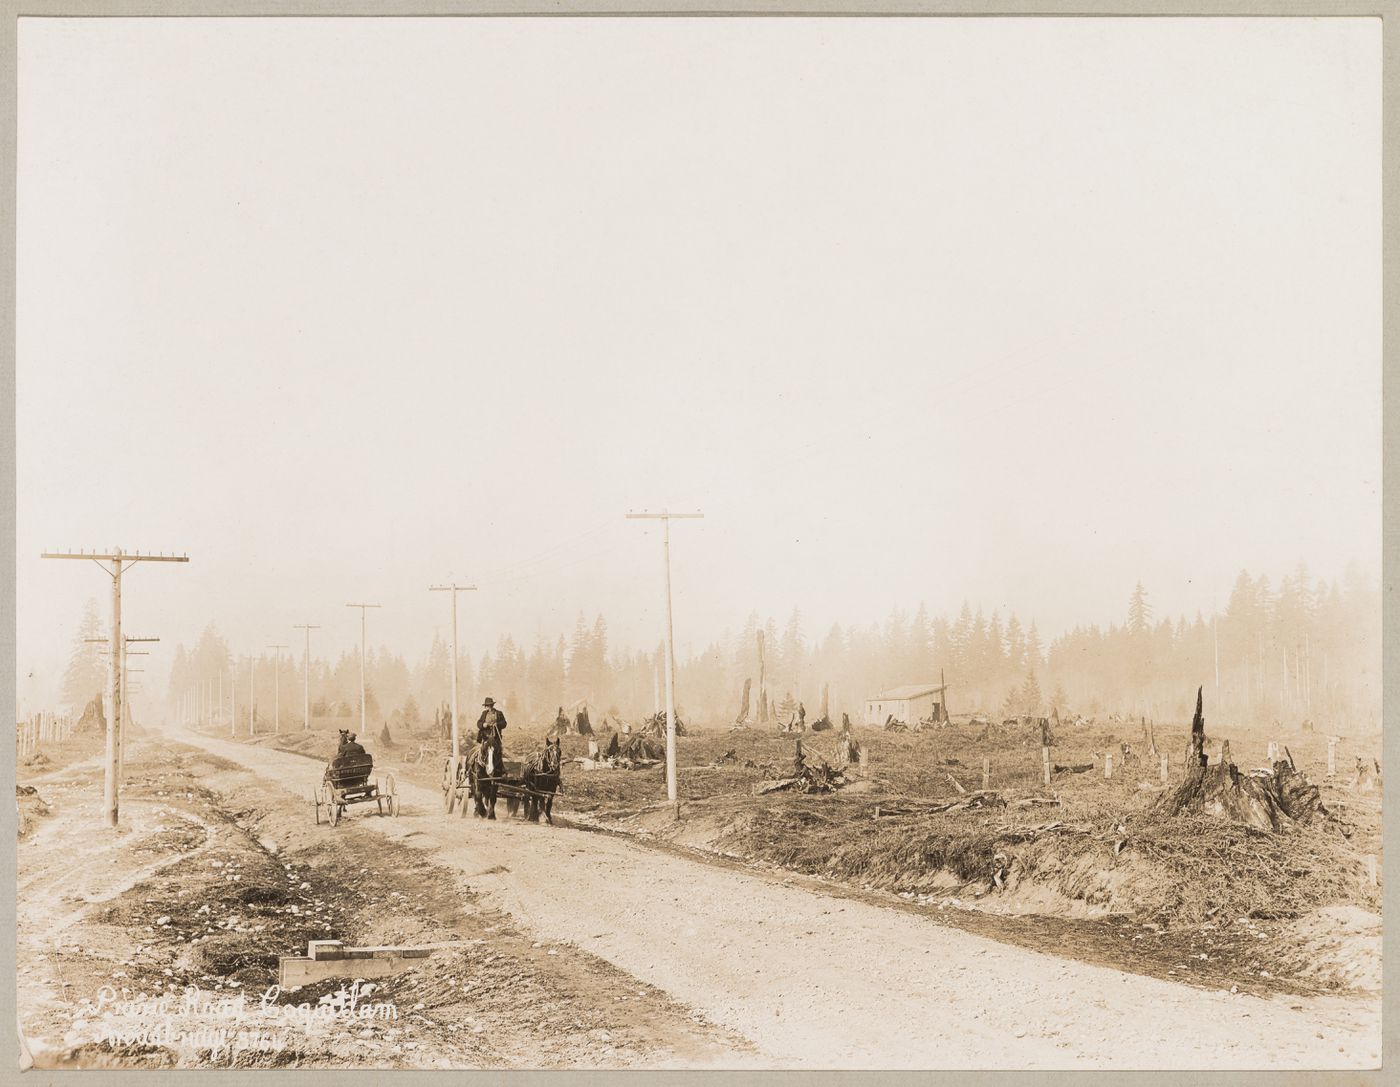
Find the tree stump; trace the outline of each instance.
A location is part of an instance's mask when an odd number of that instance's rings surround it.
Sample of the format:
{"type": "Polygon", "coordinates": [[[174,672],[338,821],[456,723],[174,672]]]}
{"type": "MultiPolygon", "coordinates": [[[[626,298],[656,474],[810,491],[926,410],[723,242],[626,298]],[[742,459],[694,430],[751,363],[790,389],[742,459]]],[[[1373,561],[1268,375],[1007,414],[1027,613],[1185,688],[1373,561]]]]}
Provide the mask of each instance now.
{"type": "Polygon", "coordinates": [[[1198,690],[1197,709],[1193,720],[1191,745],[1186,776],[1180,785],[1163,795],[1158,804],[1159,810],[1170,816],[1189,812],[1227,819],[1277,832],[1289,823],[1309,823],[1317,813],[1323,812],[1318,788],[1297,772],[1290,760],[1275,760],[1271,772],[1243,775],[1229,758],[1228,745],[1223,745],[1221,761],[1208,766],[1204,752],[1204,720],[1202,708],[1202,692],[1198,690]]]}

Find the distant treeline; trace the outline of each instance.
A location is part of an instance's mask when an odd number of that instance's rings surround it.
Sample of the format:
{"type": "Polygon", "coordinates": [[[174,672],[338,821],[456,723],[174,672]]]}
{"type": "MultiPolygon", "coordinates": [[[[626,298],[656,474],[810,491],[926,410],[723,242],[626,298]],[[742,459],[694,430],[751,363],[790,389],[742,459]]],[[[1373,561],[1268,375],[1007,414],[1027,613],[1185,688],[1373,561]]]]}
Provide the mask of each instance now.
{"type": "MultiPolygon", "coordinates": [[[[1319,728],[1360,730],[1378,723],[1380,700],[1380,592],[1352,570],[1339,582],[1314,581],[1301,565],[1274,587],[1269,578],[1240,573],[1224,612],[1211,616],[1155,618],[1149,595],[1140,584],[1129,594],[1122,622],[1075,628],[1045,645],[1035,623],[965,605],[953,618],[895,609],[883,623],[857,627],[833,626],[818,638],[809,638],[795,609],[780,629],[774,619],[750,615],[743,627],[678,663],[676,681],[678,712],[700,724],[726,724],[738,714],[745,679],[752,680],[751,721],[758,721],[759,633],[763,632],[765,692],[775,707],[791,696],[807,705],[809,722],[818,714],[823,685],[829,686],[832,717],[846,711],[859,722],[864,699],[889,687],[947,679],[951,713],[1122,713],[1175,721],[1188,718],[1196,686],[1205,685],[1213,718],[1244,723],[1314,719],[1319,728]]],[[[619,651],[609,646],[606,620],[579,616],[571,635],[537,639],[527,648],[504,634],[491,652],[459,661],[460,699],[473,715],[483,696],[493,695],[516,721],[544,720],[581,700],[633,719],[649,714],[664,692],[660,649],[619,651]]],[[[240,720],[247,721],[251,682],[260,722],[272,720],[275,664],[271,655],[236,660],[212,623],[192,649],[174,649],[167,703],[172,715],[186,699],[193,716],[210,689],[229,706],[231,685],[236,684],[240,720]]],[[[371,722],[424,723],[449,696],[450,649],[436,636],[427,657],[413,664],[386,649],[371,650],[366,663],[367,701],[371,722]]],[[[360,678],[358,649],[330,661],[311,660],[313,717],[358,717],[360,678]]],[[[78,642],[70,667],[71,697],[80,702],[103,685],[100,648],[78,642]]],[[[279,665],[282,721],[299,723],[303,715],[301,654],[287,652],[279,665]]],[[[99,625],[93,604],[78,637],[91,636],[99,625]]]]}

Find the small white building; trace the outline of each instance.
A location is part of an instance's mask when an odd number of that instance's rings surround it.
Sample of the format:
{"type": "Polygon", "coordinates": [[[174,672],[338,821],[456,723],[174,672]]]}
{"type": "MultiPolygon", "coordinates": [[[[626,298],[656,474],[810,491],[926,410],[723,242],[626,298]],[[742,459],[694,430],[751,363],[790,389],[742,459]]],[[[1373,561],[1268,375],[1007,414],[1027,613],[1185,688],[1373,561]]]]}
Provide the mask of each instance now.
{"type": "Polygon", "coordinates": [[[903,686],[887,690],[866,700],[864,722],[867,726],[881,727],[891,717],[910,725],[935,715],[944,716],[945,685],[935,684],[903,686]]]}

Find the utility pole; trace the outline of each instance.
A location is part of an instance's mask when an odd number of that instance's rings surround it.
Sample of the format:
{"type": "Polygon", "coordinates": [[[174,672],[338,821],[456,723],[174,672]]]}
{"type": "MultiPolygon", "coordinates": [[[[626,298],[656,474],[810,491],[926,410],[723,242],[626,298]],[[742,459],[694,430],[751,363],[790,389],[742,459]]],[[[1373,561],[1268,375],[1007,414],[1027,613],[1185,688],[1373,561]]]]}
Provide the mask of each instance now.
{"type": "Polygon", "coordinates": [[[255,736],[255,716],[256,710],[255,687],[255,668],[256,660],[250,652],[249,657],[250,666],[249,699],[250,724],[249,737],[255,736]]]}
{"type": "Polygon", "coordinates": [[[118,731],[118,781],[124,781],[124,759],[128,724],[135,724],[130,705],[130,692],[127,688],[127,679],[130,674],[145,671],[127,667],[127,657],[132,656],[150,656],[149,651],[128,649],[132,643],[159,643],[159,638],[145,638],[125,637],[123,643],[123,686],[128,696],[123,700],[124,714],[118,731]]]}
{"type": "Polygon", "coordinates": [[[679,807],[676,768],[675,731],[673,627],[669,546],[669,523],[671,519],[703,519],[703,513],[672,513],[668,511],[654,513],[644,512],[626,514],[627,519],[661,520],[663,525],[663,556],[665,576],[666,622],[664,630],[666,659],[665,674],[666,709],[666,772],[668,801],[673,805],[676,817],[679,818],[679,807]]]}
{"type": "Polygon", "coordinates": [[[237,685],[236,681],[237,661],[235,657],[230,675],[231,709],[230,735],[232,739],[236,739],[237,725],[237,685]]]}
{"type": "Polygon", "coordinates": [[[347,607],[357,607],[361,609],[362,623],[362,640],[360,660],[361,694],[360,704],[361,710],[361,734],[367,734],[365,671],[366,649],[366,609],[382,607],[378,604],[360,603],[348,603],[347,607]]]}
{"type": "Polygon", "coordinates": [[[305,633],[304,668],[304,731],[309,730],[311,718],[309,692],[309,638],[311,630],[320,629],[318,625],[302,624],[295,624],[293,629],[303,629],[305,633]]]}
{"type": "Polygon", "coordinates": [[[119,821],[119,783],[117,770],[119,723],[123,697],[121,667],[123,645],[121,629],[121,580],[123,572],[138,562],[151,561],[188,563],[188,556],[126,553],[119,548],[108,552],[44,552],[40,557],[58,559],[81,559],[95,562],[113,581],[109,676],[111,707],[107,722],[103,806],[103,820],[106,826],[115,828],[119,821]]]}
{"type": "MultiPolygon", "coordinates": [[[[126,741],[127,724],[131,719],[129,707],[129,698],[123,698],[124,711],[117,725],[117,774],[119,782],[124,780],[124,756],[126,741]]],[[[139,669],[127,669],[127,656],[132,655],[145,656],[150,654],[145,651],[130,651],[127,647],[133,643],[159,643],[159,638],[143,638],[124,636],[121,655],[122,689],[129,695],[127,688],[128,671],[143,671],[139,669]]],[[[107,644],[109,639],[101,638],[83,639],[88,644],[107,644]]]]}
{"type": "Polygon", "coordinates": [[[280,652],[288,647],[285,645],[270,645],[266,648],[277,651],[274,660],[274,734],[280,733],[280,652]]]}
{"type": "Polygon", "coordinates": [[[1217,700],[1219,696],[1219,685],[1220,681],[1219,672],[1219,655],[1218,632],[1218,615],[1213,614],[1212,621],[1213,646],[1214,658],[1215,688],[1217,700]]]}
{"type": "MultiPolygon", "coordinates": [[[[134,725],[134,719],[131,709],[131,697],[133,690],[128,680],[131,675],[144,673],[144,669],[127,667],[124,662],[123,684],[126,696],[123,701],[124,713],[119,731],[118,756],[118,782],[124,782],[124,757],[128,725],[134,725]]],[[[137,652],[126,655],[150,655],[147,653],[137,652]]]]}
{"type": "Polygon", "coordinates": [[[459,585],[454,582],[448,585],[429,587],[429,591],[446,591],[451,593],[452,607],[452,649],[451,672],[451,763],[452,780],[455,781],[460,758],[459,721],[458,704],[459,691],[458,676],[458,651],[457,594],[462,591],[477,591],[476,585],[459,585]]]}

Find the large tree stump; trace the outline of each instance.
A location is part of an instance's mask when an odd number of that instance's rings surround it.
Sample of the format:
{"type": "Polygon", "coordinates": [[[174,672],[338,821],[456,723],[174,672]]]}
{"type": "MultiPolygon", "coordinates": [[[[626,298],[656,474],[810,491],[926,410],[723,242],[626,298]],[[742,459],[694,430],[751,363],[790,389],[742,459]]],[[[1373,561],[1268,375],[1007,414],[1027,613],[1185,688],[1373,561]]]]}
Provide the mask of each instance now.
{"type": "Polygon", "coordinates": [[[1297,772],[1290,760],[1275,760],[1271,771],[1244,775],[1230,759],[1228,745],[1223,746],[1221,761],[1208,766],[1204,749],[1205,743],[1202,692],[1198,689],[1197,706],[1193,724],[1185,778],[1179,786],[1163,795],[1158,804],[1159,810],[1170,816],[1186,813],[1202,814],[1243,823],[1271,831],[1278,831],[1291,823],[1309,823],[1317,813],[1323,812],[1318,788],[1297,772]]]}

